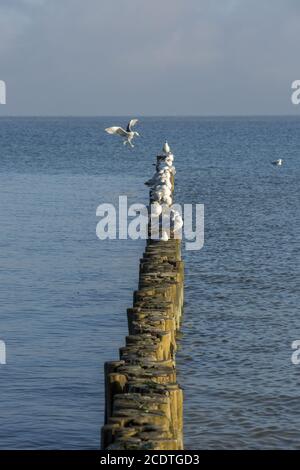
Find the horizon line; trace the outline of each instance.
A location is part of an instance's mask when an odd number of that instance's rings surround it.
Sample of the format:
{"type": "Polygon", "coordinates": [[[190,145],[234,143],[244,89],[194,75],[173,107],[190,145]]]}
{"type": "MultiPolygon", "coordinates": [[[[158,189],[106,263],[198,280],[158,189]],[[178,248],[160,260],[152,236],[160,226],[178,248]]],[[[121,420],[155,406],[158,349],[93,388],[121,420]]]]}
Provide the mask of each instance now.
{"type": "Polygon", "coordinates": [[[134,115],[141,119],[146,118],[236,118],[277,117],[287,117],[300,118],[300,114],[175,114],[177,115],[172,114],[168,115],[156,114],[158,115],[152,114],[143,115],[135,114],[106,114],[100,115],[93,114],[89,115],[71,114],[28,114],[21,114],[1,115],[0,113],[0,119],[3,118],[112,118],[116,117],[125,118],[129,118],[134,115]]]}

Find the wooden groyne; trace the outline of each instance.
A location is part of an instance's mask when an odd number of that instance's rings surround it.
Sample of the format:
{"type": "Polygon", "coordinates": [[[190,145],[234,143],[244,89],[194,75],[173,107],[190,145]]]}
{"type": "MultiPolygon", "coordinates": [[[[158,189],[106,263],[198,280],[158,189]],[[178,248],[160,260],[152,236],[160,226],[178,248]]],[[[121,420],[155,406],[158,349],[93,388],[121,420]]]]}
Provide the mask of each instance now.
{"type": "MultiPolygon", "coordinates": [[[[171,232],[171,238],[166,241],[148,239],[143,257],[140,261],[138,290],[133,294],[133,306],[127,310],[129,332],[124,347],[120,348],[120,361],[105,363],[105,421],[101,435],[101,448],[109,450],[123,450],[127,449],[138,450],[183,450],[183,395],[182,390],[177,382],[175,356],[177,348],[176,334],[180,326],[184,294],[184,266],[181,257],[181,240],[173,238],[171,232]]],[[[157,156],[157,164],[166,156],[157,156]]],[[[172,182],[172,196],[174,189],[174,176],[172,182]]],[[[149,217],[149,232],[151,229],[151,221],[149,217]]]]}

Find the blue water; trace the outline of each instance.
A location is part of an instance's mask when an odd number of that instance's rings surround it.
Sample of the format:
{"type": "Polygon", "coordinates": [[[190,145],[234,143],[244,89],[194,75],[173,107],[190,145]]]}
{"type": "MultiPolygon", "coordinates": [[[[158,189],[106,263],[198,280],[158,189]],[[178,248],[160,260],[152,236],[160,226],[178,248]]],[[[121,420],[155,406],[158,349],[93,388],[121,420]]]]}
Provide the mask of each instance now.
{"type": "Polygon", "coordinates": [[[300,367],[291,363],[291,342],[300,338],[299,301],[299,242],[300,118],[143,118],[140,123],[141,136],[133,151],[123,147],[119,140],[102,132],[106,126],[127,121],[123,118],[0,118],[0,338],[7,343],[7,365],[0,365],[0,448],[50,448],[63,449],[98,448],[100,427],[103,421],[103,362],[118,358],[118,348],[123,345],[126,332],[126,308],[132,304],[132,292],[137,286],[138,262],[144,247],[144,241],[99,241],[95,235],[97,206],[103,202],[117,202],[119,194],[129,195],[129,202],[146,202],[147,194],[143,181],[152,174],[152,161],[167,137],[175,153],[177,172],[177,202],[205,203],[205,245],[201,251],[184,251],[186,266],[186,299],[181,346],[178,356],[179,379],[185,390],[185,445],[189,449],[244,448],[299,448],[300,407],[299,403],[300,367]],[[273,167],[269,162],[280,157],[286,159],[283,168],[273,167]]]}

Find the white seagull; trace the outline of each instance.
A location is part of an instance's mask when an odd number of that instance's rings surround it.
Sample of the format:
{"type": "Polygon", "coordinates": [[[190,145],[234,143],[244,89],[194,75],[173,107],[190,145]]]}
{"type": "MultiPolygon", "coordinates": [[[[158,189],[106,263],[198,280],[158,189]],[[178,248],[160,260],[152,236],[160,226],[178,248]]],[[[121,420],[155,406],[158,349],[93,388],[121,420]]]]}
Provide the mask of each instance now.
{"type": "Polygon", "coordinates": [[[170,187],[171,188],[172,187],[170,175],[170,172],[165,172],[167,171],[160,170],[159,172],[155,173],[151,179],[145,182],[146,185],[152,187],[150,188],[154,188],[159,185],[164,184],[170,187]]]}
{"type": "Polygon", "coordinates": [[[167,141],[166,141],[163,147],[163,151],[166,155],[167,154],[171,153],[171,150],[169,145],[167,141]]]}
{"type": "Polygon", "coordinates": [[[282,160],[281,158],[277,160],[272,162],[272,164],[278,166],[282,166],[283,162],[283,158],[282,160]]]}
{"type": "Polygon", "coordinates": [[[133,146],[132,141],[135,136],[139,136],[138,132],[132,130],[133,126],[135,126],[138,121],[138,119],[131,119],[128,124],[126,130],[125,130],[121,127],[114,127],[106,128],[105,131],[109,134],[117,134],[121,136],[121,137],[125,137],[123,144],[125,145],[128,143],[133,149],[134,145],[133,146]]]}
{"type": "Polygon", "coordinates": [[[151,215],[155,217],[158,217],[162,212],[162,208],[158,201],[156,201],[151,204],[151,215]]]}
{"type": "Polygon", "coordinates": [[[176,170],[174,166],[173,166],[168,163],[169,164],[162,163],[157,165],[156,168],[157,171],[163,170],[164,172],[168,172],[174,175],[176,174],[176,170]]]}
{"type": "Polygon", "coordinates": [[[156,194],[160,196],[161,198],[165,196],[171,196],[172,192],[171,193],[171,189],[164,185],[165,186],[156,186],[154,190],[151,191],[151,195],[156,195],[156,194]]]}
{"type": "Polygon", "coordinates": [[[173,228],[174,232],[177,232],[182,228],[183,224],[183,220],[181,215],[178,211],[174,210],[171,210],[171,221],[173,224],[173,228]]]}
{"type": "Polygon", "coordinates": [[[169,239],[169,237],[166,231],[164,231],[162,232],[161,241],[168,241],[169,239]]]}
{"type": "Polygon", "coordinates": [[[164,180],[168,179],[167,178],[166,174],[163,170],[159,170],[161,171],[155,173],[152,178],[145,182],[145,185],[150,186],[154,186],[157,184],[158,184],[164,180]]]}
{"type": "Polygon", "coordinates": [[[165,204],[170,207],[172,204],[172,198],[171,196],[163,195],[161,199],[162,203],[165,204]]]}
{"type": "Polygon", "coordinates": [[[164,161],[164,162],[167,166],[172,167],[173,165],[173,160],[171,158],[167,157],[164,161]]]}

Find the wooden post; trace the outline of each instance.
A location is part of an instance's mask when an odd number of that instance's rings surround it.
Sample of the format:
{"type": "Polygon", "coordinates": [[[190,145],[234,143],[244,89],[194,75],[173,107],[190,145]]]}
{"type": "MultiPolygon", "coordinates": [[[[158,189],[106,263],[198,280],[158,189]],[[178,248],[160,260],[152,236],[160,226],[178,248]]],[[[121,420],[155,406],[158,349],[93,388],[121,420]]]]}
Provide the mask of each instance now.
{"type": "MultiPolygon", "coordinates": [[[[143,257],[140,261],[138,290],[133,294],[133,306],[127,310],[128,328],[129,332],[124,347],[120,348],[120,361],[105,363],[105,424],[102,428],[101,437],[101,449],[117,450],[128,449],[179,450],[183,449],[183,394],[176,378],[176,333],[180,327],[182,316],[184,289],[184,264],[181,258],[181,240],[170,237],[168,241],[153,240],[148,239],[143,257]]],[[[164,160],[165,156],[157,156],[157,164],[164,160]]],[[[176,185],[172,174],[172,194],[176,185]]]]}

